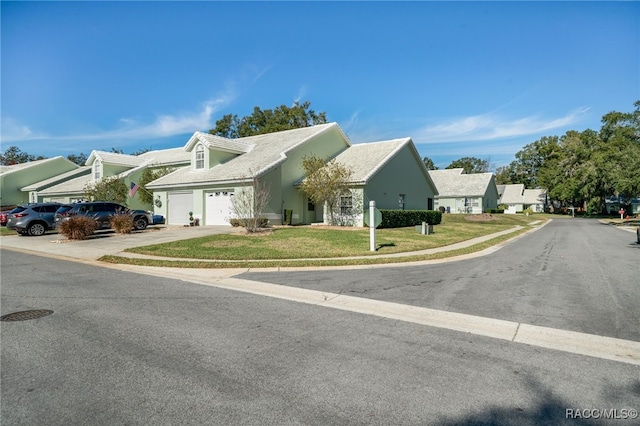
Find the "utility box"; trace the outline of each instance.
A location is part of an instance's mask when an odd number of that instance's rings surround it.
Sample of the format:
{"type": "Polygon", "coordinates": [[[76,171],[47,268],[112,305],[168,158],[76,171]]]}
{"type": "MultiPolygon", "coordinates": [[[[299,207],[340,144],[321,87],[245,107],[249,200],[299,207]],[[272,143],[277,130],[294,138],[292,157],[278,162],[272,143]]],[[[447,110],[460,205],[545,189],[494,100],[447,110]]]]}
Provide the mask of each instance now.
{"type": "Polygon", "coordinates": [[[433,227],[434,226],[423,221],[421,225],[419,225],[415,226],[415,231],[423,235],[429,235],[434,233],[433,227]]]}

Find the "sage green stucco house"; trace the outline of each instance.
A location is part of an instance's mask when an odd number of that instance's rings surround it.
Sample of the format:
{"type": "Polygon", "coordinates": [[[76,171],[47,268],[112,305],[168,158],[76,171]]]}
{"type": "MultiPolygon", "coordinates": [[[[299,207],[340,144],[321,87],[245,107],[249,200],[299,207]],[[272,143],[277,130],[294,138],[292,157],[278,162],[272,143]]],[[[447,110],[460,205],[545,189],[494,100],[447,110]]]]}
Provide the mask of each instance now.
{"type": "MultiPolygon", "coordinates": [[[[37,192],[37,201],[53,201],[65,203],[85,201],[85,187],[102,179],[115,176],[123,181],[128,188],[132,182],[138,183],[141,175],[146,168],[169,167],[180,167],[190,163],[189,156],[180,148],[150,151],[138,156],[93,150],[79,174],[66,176],[53,185],[45,185],[47,182],[39,182],[23,189],[37,192]]],[[[127,207],[134,209],[151,209],[150,205],[141,203],[137,194],[132,198],[128,198],[127,207]]]]}
{"type": "Polygon", "coordinates": [[[64,157],[59,156],[51,158],[7,166],[0,166],[0,205],[4,206],[8,206],[37,201],[37,199],[30,198],[29,191],[23,191],[22,189],[35,183],[49,179],[76,170],[80,167],[64,157]]]}
{"type": "Polygon", "coordinates": [[[336,122],[315,126],[235,139],[228,139],[199,132],[194,133],[183,149],[190,154],[191,164],[148,184],[158,202],[154,212],[165,216],[168,224],[189,224],[189,213],[203,225],[229,225],[232,197],[241,191],[252,191],[256,179],[270,187],[270,201],[264,215],[274,224],[282,224],[285,210],[292,210],[291,224],[324,222],[325,216],[323,206],[314,206],[298,186],[304,175],[302,161],[304,157],[314,155],[327,161],[334,158],[348,166],[354,171],[351,191],[342,198],[344,210],[354,225],[362,225],[362,206],[375,198],[378,208],[398,209],[402,200],[406,209],[427,209],[435,194],[435,188],[410,138],[376,143],[352,145],[336,122]]]}

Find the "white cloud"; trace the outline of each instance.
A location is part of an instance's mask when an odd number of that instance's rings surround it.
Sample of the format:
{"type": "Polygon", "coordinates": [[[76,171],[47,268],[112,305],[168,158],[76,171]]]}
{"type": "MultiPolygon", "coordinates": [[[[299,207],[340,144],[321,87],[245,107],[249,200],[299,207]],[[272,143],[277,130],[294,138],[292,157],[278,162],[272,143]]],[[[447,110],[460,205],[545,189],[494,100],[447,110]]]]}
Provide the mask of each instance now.
{"type": "Polygon", "coordinates": [[[56,135],[34,134],[26,125],[19,126],[15,120],[3,118],[2,127],[2,142],[15,142],[46,139],[52,141],[111,141],[136,140],[167,137],[206,130],[214,126],[213,119],[214,114],[232,101],[235,97],[230,93],[226,93],[216,98],[203,102],[198,110],[184,113],[159,115],[152,123],[140,123],[133,119],[127,117],[119,119],[121,127],[111,130],[71,135],[56,135]]]}
{"type": "Polygon", "coordinates": [[[299,88],[297,93],[294,99],[294,103],[300,103],[301,99],[307,95],[307,89],[306,85],[304,85],[299,88]]]}
{"type": "Polygon", "coordinates": [[[13,118],[3,116],[1,123],[1,138],[3,145],[8,142],[17,142],[29,140],[41,139],[46,137],[45,135],[34,132],[29,126],[24,124],[13,118]]]}
{"type": "Polygon", "coordinates": [[[515,119],[509,119],[494,113],[490,113],[451,120],[440,124],[424,127],[413,132],[412,136],[416,143],[435,143],[465,141],[477,141],[510,138],[531,135],[572,125],[580,121],[582,117],[590,108],[581,108],[570,112],[564,116],[556,118],[544,118],[536,115],[515,119]]]}

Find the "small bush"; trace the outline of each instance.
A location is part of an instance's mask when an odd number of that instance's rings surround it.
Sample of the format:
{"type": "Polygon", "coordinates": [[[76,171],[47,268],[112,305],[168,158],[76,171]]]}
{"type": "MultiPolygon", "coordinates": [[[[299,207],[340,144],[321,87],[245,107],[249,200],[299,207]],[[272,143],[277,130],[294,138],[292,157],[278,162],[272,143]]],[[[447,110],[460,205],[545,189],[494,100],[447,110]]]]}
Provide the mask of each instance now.
{"type": "Polygon", "coordinates": [[[437,225],[441,223],[442,217],[442,212],[430,210],[386,210],[380,209],[382,216],[382,220],[380,228],[398,228],[419,225],[423,222],[426,222],[430,225],[437,225]]]}
{"type": "Polygon", "coordinates": [[[236,218],[230,219],[230,224],[235,227],[240,226],[246,228],[248,232],[255,232],[260,229],[268,227],[269,223],[269,219],[262,217],[258,218],[236,218]]]}
{"type": "Polygon", "coordinates": [[[110,227],[120,234],[131,234],[134,228],[133,216],[129,214],[124,213],[114,215],[110,219],[110,227]]]}
{"type": "Polygon", "coordinates": [[[72,216],[70,219],[59,224],[57,228],[59,233],[71,240],[85,240],[94,233],[97,228],[97,223],[94,219],[84,216],[72,216]]]}
{"type": "Polygon", "coordinates": [[[504,213],[504,209],[499,209],[501,208],[495,209],[491,209],[489,208],[484,210],[484,213],[495,214],[502,214],[504,213]]]}

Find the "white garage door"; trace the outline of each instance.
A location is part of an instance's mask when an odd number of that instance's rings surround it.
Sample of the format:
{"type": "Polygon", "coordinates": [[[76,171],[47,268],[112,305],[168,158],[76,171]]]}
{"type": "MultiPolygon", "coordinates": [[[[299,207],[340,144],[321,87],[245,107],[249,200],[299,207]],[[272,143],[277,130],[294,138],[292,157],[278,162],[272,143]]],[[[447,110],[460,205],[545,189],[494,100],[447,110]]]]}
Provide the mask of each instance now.
{"type": "Polygon", "coordinates": [[[217,191],[213,192],[207,192],[205,195],[205,209],[206,214],[205,221],[205,225],[229,225],[229,219],[232,215],[232,205],[231,201],[234,194],[232,191],[217,191]]]}
{"type": "Polygon", "coordinates": [[[193,192],[181,192],[179,193],[168,193],[168,214],[167,223],[171,225],[189,225],[189,212],[193,210],[193,192]]]}

